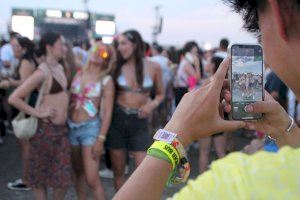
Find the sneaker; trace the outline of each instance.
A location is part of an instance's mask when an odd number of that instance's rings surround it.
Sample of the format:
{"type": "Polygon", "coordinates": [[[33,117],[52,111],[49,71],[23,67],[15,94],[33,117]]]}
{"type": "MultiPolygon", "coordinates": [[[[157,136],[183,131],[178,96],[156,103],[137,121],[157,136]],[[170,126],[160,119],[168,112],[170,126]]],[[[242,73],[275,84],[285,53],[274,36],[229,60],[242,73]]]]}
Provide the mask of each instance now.
{"type": "MultiPolygon", "coordinates": [[[[112,170],[105,168],[107,169],[100,170],[99,172],[99,176],[103,178],[108,178],[112,179],[114,177],[113,172],[112,170]]],[[[127,164],[125,168],[125,173],[126,175],[129,174],[129,168],[127,164]]]]}
{"type": "Polygon", "coordinates": [[[8,188],[12,190],[27,191],[31,190],[31,188],[29,187],[27,187],[27,185],[23,183],[22,179],[18,179],[13,182],[8,183],[7,186],[8,188]]]}
{"type": "Polygon", "coordinates": [[[105,168],[107,169],[100,170],[99,172],[99,176],[103,178],[107,178],[112,179],[114,177],[113,172],[112,170],[105,168]]]}

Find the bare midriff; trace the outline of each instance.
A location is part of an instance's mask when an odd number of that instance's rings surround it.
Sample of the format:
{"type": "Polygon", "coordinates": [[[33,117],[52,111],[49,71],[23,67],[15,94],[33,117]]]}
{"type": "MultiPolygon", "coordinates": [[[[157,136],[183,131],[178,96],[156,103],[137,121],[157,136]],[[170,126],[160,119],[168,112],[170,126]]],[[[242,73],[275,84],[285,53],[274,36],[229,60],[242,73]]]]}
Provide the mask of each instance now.
{"type": "MultiPolygon", "coordinates": [[[[79,106],[79,108],[76,108],[76,100],[72,99],[71,102],[70,118],[72,122],[78,123],[86,121],[91,119],[91,118],[86,111],[82,106],[79,106]]],[[[100,109],[100,101],[99,97],[97,98],[93,98],[92,100],[95,107],[96,109],[97,107],[99,111],[100,109]]],[[[97,118],[99,115],[99,113],[97,113],[95,117],[92,118],[97,118]]]]}
{"type": "Polygon", "coordinates": [[[149,92],[141,93],[128,92],[122,91],[118,91],[117,96],[117,100],[116,98],[117,104],[118,104],[126,108],[133,109],[138,109],[150,101],[150,94],[149,92]]]}
{"type": "Polygon", "coordinates": [[[56,115],[55,117],[50,119],[51,122],[57,125],[60,125],[65,124],[65,123],[67,119],[68,108],[69,98],[68,94],[64,91],[61,92],[53,94],[48,94],[44,95],[43,99],[41,103],[41,107],[47,107],[56,111],[56,115]]]}

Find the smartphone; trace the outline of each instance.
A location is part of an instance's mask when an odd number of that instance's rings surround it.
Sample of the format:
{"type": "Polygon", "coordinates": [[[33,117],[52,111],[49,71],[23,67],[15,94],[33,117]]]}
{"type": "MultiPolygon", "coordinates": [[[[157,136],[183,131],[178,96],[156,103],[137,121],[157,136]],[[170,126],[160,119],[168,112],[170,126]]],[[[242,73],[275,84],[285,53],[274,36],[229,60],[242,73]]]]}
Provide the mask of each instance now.
{"type": "Polygon", "coordinates": [[[233,120],[258,120],[262,118],[262,113],[253,114],[245,112],[245,107],[249,104],[259,101],[264,101],[264,86],[263,73],[264,69],[263,60],[263,54],[262,47],[259,45],[237,44],[233,44],[230,49],[231,60],[230,75],[231,101],[231,108],[230,118],[233,120]]]}

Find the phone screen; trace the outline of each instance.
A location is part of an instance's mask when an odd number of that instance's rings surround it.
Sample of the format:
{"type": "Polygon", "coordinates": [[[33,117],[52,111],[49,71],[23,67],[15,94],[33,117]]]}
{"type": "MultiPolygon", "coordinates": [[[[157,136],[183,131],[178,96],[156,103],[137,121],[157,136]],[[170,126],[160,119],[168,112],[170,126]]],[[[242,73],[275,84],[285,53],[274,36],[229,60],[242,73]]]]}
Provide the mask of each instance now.
{"type": "Polygon", "coordinates": [[[263,100],[263,57],[262,48],[258,45],[233,45],[231,48],[231,57],[232,61],[231,72],[231,87],[232,101],[231,99],[232,110],[231,117],[236,120],[249,120],[260,119],[262,116],[262,114],[251,114],[244,111],[245,106],[251,103],[263,100]]]}

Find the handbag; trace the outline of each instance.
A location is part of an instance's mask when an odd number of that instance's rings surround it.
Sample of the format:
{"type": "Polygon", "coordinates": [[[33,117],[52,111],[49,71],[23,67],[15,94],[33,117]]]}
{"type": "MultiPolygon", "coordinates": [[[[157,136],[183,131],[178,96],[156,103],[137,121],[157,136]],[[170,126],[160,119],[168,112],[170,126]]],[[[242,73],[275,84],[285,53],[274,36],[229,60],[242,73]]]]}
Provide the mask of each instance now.
{"type": "MultiPolygon", "coordinates": [[[[26,118],[26,116],[24,112],[21,112],[13,119],[12,124],[14,133],[18,139],[29,139],[35,135],[37,129],[38,123],[38,119],[35,117],[31,116],[28,118],[26,118]]],[[[42,97],[45,89],[46,81],[45,79],[44,81],[39,92],[37,100],[35,104],[35,108],[39,107],[41,103],[42,97]]]]}

